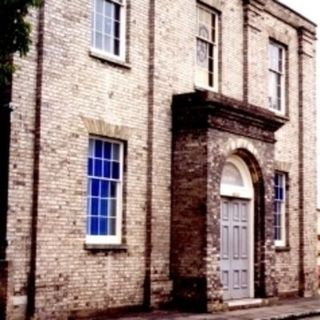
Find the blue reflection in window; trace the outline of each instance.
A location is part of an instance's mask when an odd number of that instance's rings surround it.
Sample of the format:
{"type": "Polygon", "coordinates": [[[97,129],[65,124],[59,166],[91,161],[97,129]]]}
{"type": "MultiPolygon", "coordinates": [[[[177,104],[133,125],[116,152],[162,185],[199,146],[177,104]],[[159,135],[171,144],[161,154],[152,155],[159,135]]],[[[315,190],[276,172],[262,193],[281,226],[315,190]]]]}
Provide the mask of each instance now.
{"type": "Polygon", "coordinates": [[[103,168],[104,168],[104,172],[103,177],[106,178],[110,178],[111,176],[111,166],[110,161],[104,161],[103,168]]]}
{"type": "Polygon", "coordinates": [[[110,182],[110,197],[114,197],[112,198],[116,197],[116,184],[118,183],[114,182],[110,182]]]}
{"type": "Polygon", "coordinates": [[[104,159],[111,159],[111,143],[107,142],[105,142],[104,147],[104,159]]]}
{"type": "Polygon", "coordinates": [[[102,235],[106,235],[107,233],[107,220],[108,222],[107,218],[101,218],[100,221],[100,227],[99,234],[102,235]]]}
{"type": "Polygon", "coordinates": [[[95,157],[100,158],[102,158],[102,148],[103,142],[100,140],[96,140],[95,143],[95,157]]]}
{"type": "Polygon", "coordinates": [[[93,159],[89,158],[88,161],[88,175],[91,175],[89,176],[93,175],[93,159]]]}
{"type": "Polygon", "coordinates": [[[99,218],[95,217],[91,217],[90,221],[91,223],[90,234],[93,235],[99,235],[98,228],[98,222],[99,218]]]}
{"type": "Polygon", "coordinates": [[[91,215],[93,215],[97,216],[99,213],[99,202],[98,198],[92,198],[91,201],[91,215]]]}
{"type": "Polygon", "coordinates": [[[91,195],[94,196],[99,196],[99,180],[97,179],[91,179],[91,195]]]}
{"type": "Polygon", "coordinates": [[[100,177],[102,176],[102,160],[97,160],[97,158],[94,162],[94,168],[95,168],[94,172],[95,176],[100,177]]]}
{"type": "Polygon", "coordinates": [[[280,188],[279,191],[279,200],[283,200],[283,188],[280,188]]]}
{"type": "Polygon", "coordinates": [[[117,203],[118,203],[117,194],[117,187],[120,182],[121,170],[120,162],[121,157],[120,152],[121,148],[119,143],[90,138],[89,144],[89,151],[87,172],[88,174],[88,200],[87,212],[88,216],[87,227],[87,233],[90,235],[103,235],[116,235],[117,203]]]}
{"type": "Polygon", "coordinates": [[[119,163],[115,162],[112,162],[112,178],[115,179],[119,179],[120,175],[120,168],[119,163]]]}
{"type": "Polygon", "coordinates": [[[285,175],[282,173],[276,173],[274,177],[274,192],[273,215],[273,222],[274,236],[274,240],[283,240],[284,238],[283,230],[282,225],[285,218],[284,213],[285,215],[285,206],[284,208],[285,200],[285,175]]]}
{"type": "Polygon", "coordinates": [[[105,200],[100,200],[100,215],[103,216],[107,216],[108,214],[108,201],[107,199],[105,200]]]}
{"type": "Polygon", "coordinates": [[[101,182],[101,192],[100,196],[103,198],[107,198],[109,193],[109,182],[104,180],[102,181],[101,182]]]}

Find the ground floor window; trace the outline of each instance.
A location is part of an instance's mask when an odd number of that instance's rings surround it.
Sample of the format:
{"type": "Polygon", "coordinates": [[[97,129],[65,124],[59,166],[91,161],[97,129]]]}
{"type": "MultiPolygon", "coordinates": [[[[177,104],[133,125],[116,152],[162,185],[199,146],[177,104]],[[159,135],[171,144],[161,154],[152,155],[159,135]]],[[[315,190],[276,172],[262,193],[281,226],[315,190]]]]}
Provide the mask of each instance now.
{"type": "Polygon", "coordinates": [[[89,140],[88,168],[87,171],[88,176],[87,207],[87,232],[86,241],[89,243],[97,243],[116,244],[121,243],[122,199],[123,163],[123,144],[117,141],[92,137],[89,140]]]}
{"type": "Polygon", "coordinates": [[[285,216],[286,198],[286,177],[285,173],[277,172],[276,171],[274,179],[274,195],[273,214],[273,218],[274,240],[276,246],[285,246],[285,216]]]}

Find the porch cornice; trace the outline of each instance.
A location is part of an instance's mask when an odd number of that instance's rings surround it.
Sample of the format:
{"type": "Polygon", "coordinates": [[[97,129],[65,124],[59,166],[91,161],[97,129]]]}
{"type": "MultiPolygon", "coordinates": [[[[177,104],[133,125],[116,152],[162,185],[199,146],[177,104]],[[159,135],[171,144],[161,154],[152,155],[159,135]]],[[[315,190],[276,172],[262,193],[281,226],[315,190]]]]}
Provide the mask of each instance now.
{"type": "Polygon", "coordinates": [[[172,108],[173,118],[173,130],[178,130],[190,128],[213,128],[256,139],[268,142],[275,142],[274,133],[290,119],[284,116],[280,116],[266,108],[257,106],[216,93],[207,91],[196,91],[191,93],[176,95],[173,98],[172,108]]]}

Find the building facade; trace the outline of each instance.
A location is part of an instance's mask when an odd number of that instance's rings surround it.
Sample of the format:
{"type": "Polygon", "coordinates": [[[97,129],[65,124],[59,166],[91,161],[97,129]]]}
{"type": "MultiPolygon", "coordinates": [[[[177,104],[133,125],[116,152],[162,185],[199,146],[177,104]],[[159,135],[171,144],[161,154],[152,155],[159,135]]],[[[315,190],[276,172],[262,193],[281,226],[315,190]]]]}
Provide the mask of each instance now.
{"type": "Polygon", "coordinates": [[[318,280],[319,288],[318,292],[320,293],[320,212],[319,207],[317,211],[318,213],[318,244],[317,249],[318,247],[317,252],[318,250],[317,256],[317,260],[318,276],[318,280]]]}
{"type": "Polygon", "coordinates": [[[315,295],[317,287],[316,258],[317,254],[315,137],[315,24],[277,1],[267,0],[176,0],[91,0],[58,1],[46,0],[42,8],[29,14],[33,27],[33,44],[27,59],[16,58],[18,69],[12,83],[12,106],[6,261],[2,261],[1,274],[2,288],[1,299],[5,302],[8,318],[63,319],[89,318],[111,311],[144,307],[160,307],[169,304],[213,312],[227,306],[229,301],[247,298],[275,298],[315,295]]]}

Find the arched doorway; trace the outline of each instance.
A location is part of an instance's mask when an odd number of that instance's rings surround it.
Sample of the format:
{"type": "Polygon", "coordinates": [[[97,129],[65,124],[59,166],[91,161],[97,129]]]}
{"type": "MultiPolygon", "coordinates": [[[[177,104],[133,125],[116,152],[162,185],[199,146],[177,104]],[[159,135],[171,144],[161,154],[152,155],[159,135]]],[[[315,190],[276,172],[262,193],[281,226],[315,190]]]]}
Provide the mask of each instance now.
{"type": "Polygon", "coordinates": [[[254,235],[253,231],[254,221],[253,207],[254,203],[254,190],[251,175],[247,165],[238,155],[232,155],[227,160],[223,168],[222,173],[220,189],[221,201],[221,234],[220,257],[221,279],[223,290],[223,299],[228,300],[250,298],[254,298],[254,235]]]}

